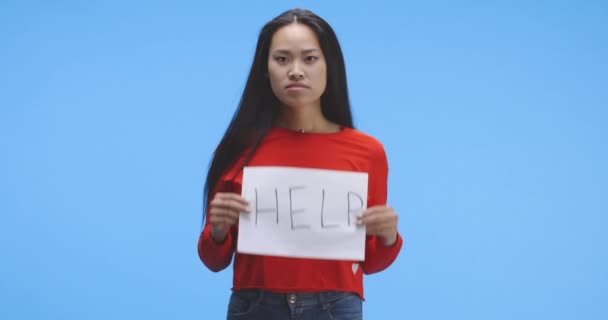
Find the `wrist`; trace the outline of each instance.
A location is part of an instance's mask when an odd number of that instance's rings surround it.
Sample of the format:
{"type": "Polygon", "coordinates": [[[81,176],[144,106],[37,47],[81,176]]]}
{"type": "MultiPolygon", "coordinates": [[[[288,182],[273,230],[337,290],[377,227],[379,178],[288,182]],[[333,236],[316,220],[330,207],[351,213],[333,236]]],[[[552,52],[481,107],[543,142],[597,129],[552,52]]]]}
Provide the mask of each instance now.
{"type": "Polygon", "coordinates": [[[224,226],[220,226],[212,225],[211,228],[211,237],[215,243],[220,244],[224,243],[227,237],[229,228],[228,228],[224,226]]]}
{"type": "Polygon", "coordinates": [[[381,237],[381,242],[382,240],[383,245],[389,247],[394,245],[397,241],[398,237],[396,232],[395,234],[387,237],[381,237]]]}

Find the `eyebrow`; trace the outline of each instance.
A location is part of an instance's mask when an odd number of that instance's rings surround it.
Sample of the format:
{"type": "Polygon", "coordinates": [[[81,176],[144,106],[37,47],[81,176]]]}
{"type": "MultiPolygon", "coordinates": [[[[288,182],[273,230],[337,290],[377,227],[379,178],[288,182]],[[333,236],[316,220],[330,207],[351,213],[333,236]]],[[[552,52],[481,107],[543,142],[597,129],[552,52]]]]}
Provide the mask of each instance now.
{"type": "MultiPolygon", "coordinates": [[[[291,53],[291,51],[284,49],[278,49],[273,51],[273,53],[278,54],[283,54],[290,55],[291,53]]],[[[302,54],[306,54],[314,52],[319,50],[315,48],[311,48],[313,49],[306,49],[301,51],[302,54]]]]}

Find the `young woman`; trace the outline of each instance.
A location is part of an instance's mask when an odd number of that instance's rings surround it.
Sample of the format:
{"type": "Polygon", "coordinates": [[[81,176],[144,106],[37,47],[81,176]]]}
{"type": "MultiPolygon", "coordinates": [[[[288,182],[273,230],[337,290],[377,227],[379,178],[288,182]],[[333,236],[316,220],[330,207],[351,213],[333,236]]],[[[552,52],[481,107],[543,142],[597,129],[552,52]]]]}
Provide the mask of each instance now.
{"type": "Polygon", "coordinates": [[[363,275],[382,271],[394,261],[400,251],[402,240],[397,230],[397,215],[392,208],[386,206],[388,165],[383,146],[374,138],[354,129],[348,97],[344,60],[336,35],[326,21],[309,11],[296,9],[285,12],[266,24],[260,33],[250,73],[237,110],[212,159],[205,186],[206,219],[198,244],[198,253],[204,264],[212,271],[220,271],[227,267],[234,256],[233,290],[228,307],[228,319],[362,319],[363,275]],[[358,223],[366,226],[365,261],[351,261],[293,258],[235,253],[239,214],[249,212],[247,200],[240,196],[244,166],[279,166],[363,172],[368,174],[368,206],[358,218],[358,223]]]}

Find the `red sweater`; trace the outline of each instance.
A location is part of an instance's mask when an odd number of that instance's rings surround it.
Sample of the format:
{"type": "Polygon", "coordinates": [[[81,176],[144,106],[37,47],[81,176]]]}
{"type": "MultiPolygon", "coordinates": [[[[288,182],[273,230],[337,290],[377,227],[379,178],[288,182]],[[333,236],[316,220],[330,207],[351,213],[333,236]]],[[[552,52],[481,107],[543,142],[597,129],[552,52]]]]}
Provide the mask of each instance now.
{"type": "MultiPolygon", "coordinates": [[[[211,270],[216,272],[224,269],[229,265],[234,254],[233,279],[233,290],[249,288],[261,288],[277,292],[315,292],[331,290],[352,292],[356,293],[363,298],[363,273],[370,274],[384,270],[396,259],[402,245],[402,238],[398,235],[396,243],[389,247],[383,245],[380,239],[374,236],[366,236],[365,261],[343,261],[266,256],[235,253],[238,231],[236,226],[232,227],[225,241],[219,245],[211,237],[211,227],[207,220],[198,242],[198,253],[203,263],[211,270]]],[[[302,133],[276,127],[270,130],[260,144],[255,154],[249,162],[247,166],[282,166],[349,171],[368,173],[368,207],[386,204],[388,167],[385,152],[381,143],[372,137],[354,129],[347,128],[335,133],[302,133]]],[[[241,194],[242,180],[241,161],[226,171],[214,191],[230,191],[241,194]]]]}

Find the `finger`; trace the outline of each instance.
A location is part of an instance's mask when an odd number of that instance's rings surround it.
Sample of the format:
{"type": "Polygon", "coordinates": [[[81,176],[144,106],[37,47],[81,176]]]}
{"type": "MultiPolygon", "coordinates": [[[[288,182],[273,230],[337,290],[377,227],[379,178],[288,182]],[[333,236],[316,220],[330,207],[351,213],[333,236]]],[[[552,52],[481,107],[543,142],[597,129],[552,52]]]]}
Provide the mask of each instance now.
{"type": "Polygon", "coordinates": [[[376,205],[378,206],[373,206],[366,209],[360,214],[363,216],[372,215],[380,213],[386,211],[390,211],[394,210],[390,207],[383,205],[376,205]]]}
{"type": "Polygon", "coordinates": [[[227,200],[232,200],[238,202],[239,202],[244,205],[249,205],[249,201],[248,201],[240,195],[235,193],[216,193],[216,197],[227,200]]]}
{"type": "Polygon", "coordinates": [[[398,228],[394,225],[391,225],[387,224],[385,225],[377,225],[369,227],[366,227],[366,233],[375,234],[380,234],[396,230],[398,228]]]}
{"type": "Polygon", "coordinates": [[[229,208],[216,208],[218,207],[211,209],[209,213],[211,217],[226,218],[234,219],[238,219],[240,212],[237,210],[229,208]]]}
{"type": "Polygon", "coordinates": [[[249,206],[248,204],[244,204],[242,201],[228,197],[215,197],[210,203],[210,207],[219,208],[231,209],[236,210],[242,212],[248,212],[250,211],[249,206]]]}
{"type": "Polygon", "coordinates": [[[249,205],[235,199],[230,198],[216,197],[210,202],[210,206],[218,207],[237,208],[244,211],[248,210],[249,205]]]}
{"type": "Polygon", "coordinates": [[[212,225],[221,226],[230,226],[235,225],[238,220],[230,216],[213,216],[215,217],[210,217],[209,221],[212,225]]]}
{"type": "Polygon", "coordinates": [[[210,212],[210,217],[223,218],[237,219],[240,215],[239,212],[238,212],[234,210],[220,208],[210,212]]]}
{"type": "Polygon", "coordinates": [[[397,231],[395,227],[379,227],[375,228],[370,228],[366,229],[366,234],[368,235],[372,235],[386,237],[395,234],[397,231]]]}
{"type": "Polygon", "coordinates": [[[380,222],[382,223],[377,223],[369,224],[365,225],[366,229],[369,230],[380,230],[392,228],[396,227],[396,225],[392,223],[384,222],[380,222]]]}
{"type": "Polygon", "coordinates": [[[377,206],[364,210],[359,216],[360,218],[364,218],[369,217],[381,215],[396,215],[396,214],[392,208],[384,206],[377,206]]]}
{"type": "Polygon", "coordinates": [[[377,224],[392,223],[396,223],[397,219],[396,215],[392,213],[379,213],[377,214],[372,214],[365,216],[361,217],[358,222],[359,224],[364,225],[368,225],[366,226],[377,224]]]}

